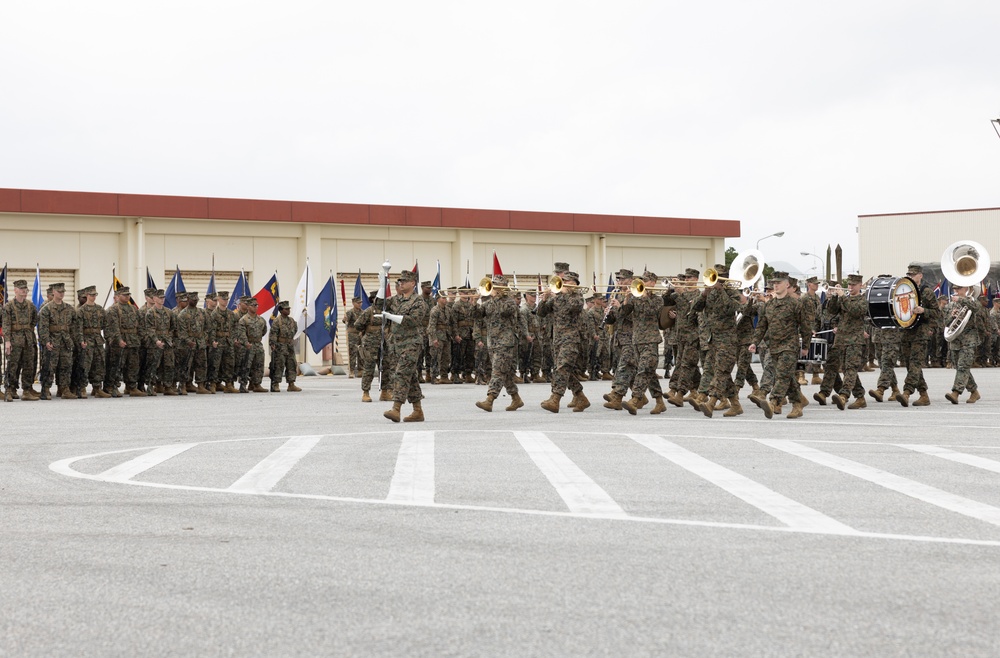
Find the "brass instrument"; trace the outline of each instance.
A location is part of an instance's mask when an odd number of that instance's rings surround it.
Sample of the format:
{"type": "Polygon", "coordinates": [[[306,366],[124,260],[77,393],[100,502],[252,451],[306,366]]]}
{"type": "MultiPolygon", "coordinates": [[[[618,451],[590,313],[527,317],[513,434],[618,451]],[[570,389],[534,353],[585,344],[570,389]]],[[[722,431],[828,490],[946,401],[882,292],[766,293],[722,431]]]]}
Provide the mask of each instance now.
{"type": "Polygon", "coordinates": [[[548,279],[548,291],[554,294],[560,294],[564,288],[572,288],[577,290],[582,293],[590,291],[590,286],[583,286],[576,284],[566,284],[560,276],[554,275],[548,279]]]}
{"type": "MultiPolygon", "coordinates": [[[[944,277],[955,286],[975,287],[988,275],[990,266],[990,257],[986,249],[979,243],[971,240],[961,240],[947,247],[941,256],[941,267],[944,277]]],[[[944,330],[944,337],[947,342],[951,342],[965,331],[973,314],[971,310],[966,308],[956,308],[944,330]]]]}
{"type": "Polygon", "coordinates": [[[713,268],[709,268],[703,273],[701,287],[713,287],[720,281],[725,281],[730,286],[741,289],[752,288],[762,278],[764,269],[764,259],[762,253],[756,250],[752,250],[743,254],[738,254],[731,267],[742,274],[741,278],[730,278],[720,277],[717,271],[713,268]]]}
{"type": "Polygon", "coordinates": [[[525,288],[502,285],[497,285],[492,282],[492,278],[487,276],[481,279],[476,290],[480,296],[487,297],[492,295],[494,290],[499,291],[513,291],[528,292],[532,293],[536,292],[536,287],[525,288]]]}
{"type": "Polygon", "coordinates": [[[672,289],[672,286],[660,287],[661,286],[653,287],[646,287],[642,279],[637,277],[633,279],[632,283],[630,285],[629,290],[634,297],[641,297],[647,291],[668,291],[672,289]]]}

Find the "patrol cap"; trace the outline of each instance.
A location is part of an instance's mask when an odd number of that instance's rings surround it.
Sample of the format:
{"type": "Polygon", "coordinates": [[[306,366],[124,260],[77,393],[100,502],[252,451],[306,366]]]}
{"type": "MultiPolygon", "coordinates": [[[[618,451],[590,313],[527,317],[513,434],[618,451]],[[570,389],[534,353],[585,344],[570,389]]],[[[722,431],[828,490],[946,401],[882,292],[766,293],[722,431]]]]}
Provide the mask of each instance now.
{"type": "Polygon", "coordinates": [[[19,289],[28,289],[28,284],[26,280],[17,280],[12,283],[14,288],[19,289]]]}
{"type": "Polygon", "coordinates": [[[528,290],[524,292],[525,296],[537,297],[537,291],[533,290],[528,290]]]}
{"type": "Polygon", "coordinates": [[[228,299],[230,295],[229,291],[228,291],[222,290],[224,291],[217,291],[216,295],[218,299],[228,299]]]}
{"type": "Polygon", "coordinates": [[[148,297],[152,297],[155,293],[157,288],[149,287],[144,290],[144,296],[148,297]]]}
{"type": "Polygon", "coordinates": [[[433,286],[432,285],[431,281],[422,281],[420,284],[421,288],[430,288],[433,286]]]}
{"type": "Polygon", "coordinates": [[[863,277],[859,274],[849,274],[847,278],[849,284],[859,284],[863,282],[863,277]]]}
{"type": "Polygon", "coordinates": [[[729,276],[729,268],[723,265],[718,265],[714,268],[719,276],[724,278],[729,276]]]}
{"type": "Polygon", "coordinates": [[[47,294],[53,292],[53,285],[55,284],[51,284],[46,287],[46,292],[47,294]]]}
{"type": "Polygon", "coordinates": [[[794,277],[788,276],[787,278],[790,286],[794,287],[798,287],[799,280],[794,277]]]}
{"type": "Polygon", "coordinates": [[[417,273],[410,271],[404,270],[399,274],[398,282],[415,282],[418,280],[417,273]]]}
{"type": "Polygon", "coordinates": [[[818,284],[818,279],[816,276],[812,276],[806,279],[806,283],[811,284],[818,284]]]}
{"type": "Polygon", "coordinates": [[[657,280],[657,276],[654,272],[648,271],[644,271],[641,278],[645,281],[650,280],[657,280]]]}
{"type": "Polygon", "coordinates": [[[244,304],[248,304],[252,299],[255,299],[253,297],[244,295],[245,296],[241,296],[239,302],[244,304]]]}
{"type": "Polygon", "coordinates": [[[564,262],[555,262],[554,265],[554,272],[567,272],[569,269],[569,264],[564,262]]]}
{"type": "Polygon", "coordinates": [[[63,283],[56,283],[49,287],[54,292],[65,292],[65,284],[63,283]]]}
{"type": "Polygon", "coordinates": [[[161,289],[157,289],[154,293],[153,297],[158,298],[165,298],[165,291],[161,289]]]}
{"type": "Polygon", "coordinates": [[[177,292],[176,297],[177,301],[186,301],[188,298],[188,293],[186,292],[177,292]]]}
{"type": "Polygon", "coordinates": [[[360,303],[361,301],[361,297],[359,296],[355,296],[351,298],[352,303],[360,303]]]}
{"type": "Polygon", "coordinates": [[[783,281],[787,283],[790,283],[788,274],[785,272],[775,272],[769,282],[772,287],[775,283],[783,281]]]}
{"type": "Polygon", "coordinates": [[[692,277],[696,278],[700,277],[700,272],[693,268],[686,268],[684,274],[685,278],[692,278],[692,277]]]}
{"type": "Polygon", "coordinates": [[[197,292],[190,292],[186,294],[186,299],[189,301],[197,301],[199,297],[199,293],[197,292]]]}
{"type": "Polygon", "coordinates": [[[616,273],[616,278],[621,279],[628,279],[633,278],[634,274],[632,270],[626,268],[622,268],[616,273]]]}
{"type": "Polygon", "coordinates": [[[213,300],[217,299],[217,293],[212,292],[208,292],[207,294],[206,292],[205,299],[208,300],[213,300]]]}
{"type": "Polygon", "coordinates": [[[121,295],[131,295],[130,288],[127,286],[121,286],[116,292],[116,294],[121,295]]]}
{"type": "Polygon", "coordinates": [[[92,285],[91,286],[87,286],[84,290],[85,294],[90,295],[96,295],[98,294],[96,286],[92,285]]]}
{"type": "Polygon", "coordinates": [[[280,301],[277,306],[279,310],[288,309],[290,309],[290,303],[287,301],[280,301]]]}
{"type": "Polygon", "coordinates": [[[504,286],[508,285],[509,281],[507,275],[493,275],[492,280],[493,284],[498,285],[504,285],[504,286]]]}
{"type": "Polygon", "coordinates": [[[922,266],[916,263],[909,263],[907,270],[907,275],[922,274],[923,270],[922,266]]]}
{"type": "Polygon", "coordinates": [[[255,298],[251,297],[250,297],[247,302],[246,302],[248,306],[258,306],[258,302],[255,298]]]}
{"type": "Polygon", "coordinates": [[[569,271],[565,271],[562,276],[563,279],[571,279],[574,283],[579,284],[580,281],[579,276],[576,272],[569,271]]]}
{"type": "Polygon", "coordinates": [[[86,296],[86,290],[85,288],[83,289],[79,289],[76,291],[76,295],[78,298],[81,297],[86,296]]]}

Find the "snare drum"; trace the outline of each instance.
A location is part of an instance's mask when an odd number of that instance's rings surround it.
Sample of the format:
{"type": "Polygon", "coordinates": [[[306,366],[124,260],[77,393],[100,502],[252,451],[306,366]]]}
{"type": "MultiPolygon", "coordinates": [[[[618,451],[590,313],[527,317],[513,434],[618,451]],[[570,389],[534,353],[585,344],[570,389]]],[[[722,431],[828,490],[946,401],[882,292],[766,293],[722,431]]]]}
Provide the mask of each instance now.
{"type": "Polygon", "coordinates": [[[809,363],[816,365],[823,365],[827,359],[828,347],[828,340],[821,338],[813,337],[811,340],[808,354],[805,360],[809,363]]]}
{"type": "Polygon", "coordinates": [[[873,325],[885,329],[904,329],[909,328],[917,324],[922,316],[914,313],[914,309],[919,303],[919,289],[915,282],[907,277],[880,277],[873,280],[867,294],[868,308],[868,315],[873,325]]]}

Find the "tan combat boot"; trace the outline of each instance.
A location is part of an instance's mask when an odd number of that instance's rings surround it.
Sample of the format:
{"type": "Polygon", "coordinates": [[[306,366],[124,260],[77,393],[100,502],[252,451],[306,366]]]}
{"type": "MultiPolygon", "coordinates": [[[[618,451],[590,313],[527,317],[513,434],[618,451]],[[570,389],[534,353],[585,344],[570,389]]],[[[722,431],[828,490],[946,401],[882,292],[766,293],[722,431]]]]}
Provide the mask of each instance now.
{"type": "Polygon", "coordinates": [[[863,396],[855,399],[853,403],[848,406],[849,409],[862,409],[867,407],[867,402],[863,396]]]}
{"type": "Polygon", "coordinates": [[[708,418],[712,418],[715,405],[718,401],[718,397],[712,396],[708,400],[704,402],[700,405],[700,409],[704,415],[708,418]]]}
{"type": "Polygon", "coordinates": [[[770,402],[765,398],[759,398],[755,401],[763,412],[767,419],[771,419],[773,416],[773,409],[770,402]]]}
{"type": "Polygon", "coordinates": [[[666,396],[668,402],[677,407],[684,407],[683,395],[680,390],[673,390],[666,396]]]}
{"type": "Polygon", "coordinates": [[[636,403],[638,401],[634,397],[628,400],[623,400],[621,403],[621,408],[627,411],[631,415],[636,415],[639,408],[636,403]]]}
{"type": "Polygon", "coordinates": [[[882,387],[877,387],[879,388],[869,390],[868,393],[872,398],[878,402],[883,402],[883,394],[885,393],[885,389],[882,387]]]}
{"type": "Polygon", "coordinates": [[[383,389],[380,394],[379,401],[392,401],[392,394],[391,390],[387,389],[383,389]]]}
{"type": "Polygon", "coordinates": [[[202,382],[199,382],[195,390],[195,394],[211,394],[210,390],[206,388],[202,382]]]}
{"type": "Polygon", "coordinates": [[[618,393],[612,392],[606,396],[607,400],[603,406],[606,408],[614,410],[623,410],[622,398],[618,393]]]}
{"type": "Polygon", "coordinates": [[[146,397],[145,392],[133,387],[128,390],[127,393],[130,397],[146,397]]]}
{"type": "Polygon", "coordinates": [[[831,399],[838,408],[838,409],[842,411],[846,409],[846,403],[843,397],[838,393],[834,393],[831,398],[831,399]]]}
{"type": "Polygon", "coordinates": [[[481,409],[488,412],[492,412],[493,408],[493,403],[495,399],[495,395],[488,394],[485,400],[476,402],[474,405],[481,409]]]}
{"type": "Polygon", "coordinates": [[[422,422],[425,420],[423,415],[421,402],[419,400],[412,403],[413,408],[412,412],[403,419],[403,422],[422,422]]]}
{"type": "Polygon", "coordinates": [[[782,405],[780,399],[775,398],[770,401],[770,406],[771,410],[774,415],[781,415],[782,411],[782,405]]]}
{"type": "Polygon", "coordinates": [[[591,404],[588,399],[585,395],[581,389],[581,392],[577,394],[574,394],[574,400],[576,401],[576,405],[572,408],[574,412],[582,412],[587,408],[591,406],[591,404]]]}
{"type": "Polygon", "coordinates": [[[168,387],[163,388],[163,395],[168,396],[177,396],[178,394],[177,389],[173,387],[168,387]]]}
{"type": "Polygon", "coordinates": [[[813,373],[811,379],[810,384],[813,385],[819,385],[822,383],[822,379],[817,373],[813,373]]]}
{"type": "Polygon", "coordinates": [[[786,418],[793,419],[802,417],[803,413],[803,406],[797,402],[792,404],[792,409],[786,417],[786,418]]]}
{"type": "Polygon", "coordinates": [[[729,399],[730,405],[730,409],[723,414],[724,417],[734,417],[743,414],[743,410],[740,402],[738,396],[733,396],[729,399]]]}
{"type": "Polygon", "coordinates": [[[667,409],[664,403],[663,396],[657,396],[654,398],[656,403],[654,407],[650,411],[650,415],[657,415],[664,412],[667,409]]]}
{"type": "Polygon", "coordinates": [[[895,395],[894,399],[898,402],[904,407],[909,407],[909,397],[913,393],[904,389],[904,391],[900,392],[895,395]]]}
{"type": "Polygon", "coordinates": [[[808,385],[804,375],[804,371],[800,370],[796,372],[796,380],[799,385],[802,386],[808,385]]]}
{"type": "Polygon", "coordinates": [[[578,400],[576,394],[574,394],[570,401],[567,405],[567,408],[571,409],[575,408],[578,402],[578,400]]]}
{"type": "Polygon", "coordinates": [[[372,402],[372,397],[371,399],[369,390],[363,390],[363,393],[361,401],[364,402],[372,402]]]}
{"type": "Polygon", "coordinates": [[[80,388],[80,390],[78,396],[79,399],[88,399],[88,394],[86,390],[85,386],[84,386],[80,388]]]}
{"type": "Polygon", "coordinates": [[[69,387],[65,387],[62,392],[59,396],[62,399],[78,399],[78,396],[69,389],[69,387]]]}
{"type": "Polygon", "coordinates": [[[268,392],[268,390],[264,388],[259,384],[255,384],[252,388],[252,392],[257,393],[264,393],[268,392]]]}
{"type": "Polygon", "coordinates": [[[515,411],[525,405],[519,394],[513,394],[511,400],[511,404],[504,408],[507,411],[515,411]]]}
{"type": "Polygon", "coordinates": [[[945,398],[953,404],[957,405],[959,401],[960,392],[952,391],[945,395],[945,398]]]}
{"type": "Polygon", "coordinates": [[[641,409],[648,404],[650,400],[643,391],[637,399],[634,395],[633,397],[633,401],[636,402],[637,409],[641,409]]]}
{"type": "Polygon", "coordinates": [[[813,393],[813,399],[818,402],[821,406],[825,406],[827,402],[827,395],[821,392],[813,393]]]}
{"type": "Polygon", "coordinates": [[[293,382],[289,382],[287,388],[287,392],[300,392],[302,389],[296,385],[293,380],[293,382]]]}
{"type": "Polygon", "coordinates": [[[558,413],[560,404],[561,396],[557,395],[553,393],[548,399],[542,402],[540,406],[544,409],[554,413],[558,413]]]}
{"type": "Polygon", "coordinates": [[[979,400],[981,397],[977,389],[971,393],[970,397],[966,401],[966,403],[972,404],[979,400]]]}
{"type": "Polygon", "coordinates": [[[728,399],[723,397],[719,397],[716,404],[713,409],[715,411],[724,411],[730,408],[730,403],[728,399]]]}
{"type": "Polygon", "coordinates": [[[384,417],[394,422],[398,423],[401,419],[400,414],[402,403],[398,402],[393,402],[393,407],[383,413],[384,417]]]}
{"type": "Polygon", "coordinates": [[[926,390],[920,391],[919,399],[913,403],[913,406],[929,406],[931,403],[926,390]]]}
{"type": "Polygon", "coordinates": [[[804,394],[800,390],[800,394],[799,401],[803,408],[804,408],[810,404],[809,400],[808,400],[804,394]]]}

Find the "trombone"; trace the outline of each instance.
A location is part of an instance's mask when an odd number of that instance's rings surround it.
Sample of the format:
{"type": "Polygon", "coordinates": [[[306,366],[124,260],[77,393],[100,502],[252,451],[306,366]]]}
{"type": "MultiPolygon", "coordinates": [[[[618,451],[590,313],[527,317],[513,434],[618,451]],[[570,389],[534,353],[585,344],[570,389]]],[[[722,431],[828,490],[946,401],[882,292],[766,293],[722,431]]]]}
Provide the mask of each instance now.
{"type": "Polygon", "coordinates": [[[475,289],[480,296],[487,297],[492,295],[494,290],[503,291],[537,292],[535,287],[525,288],[493,284],[492,278],[487,276],[482,278],[479,283],[479,286],[475,289]]]}
{"type": "Polygon", "coordinates": [[[654,287],[649,287],[645,286],[644,281],[638,277],[633,279],[633,280],[629,287],[630,293],[635,297],[642,297],[646,291],[668,291],[674,288],[670,285],[663,287],[658,286],[654,287]]]}
{"type": "Polygon", "coordinates": [[[590,287],[576,284],[566,284],[561,277],[557,275],[554,275],[548,279],[548,291],[554,294],[558,294],[562,292],[564,288],[572,288],[582,293],[590,291],[590,287]]]}

